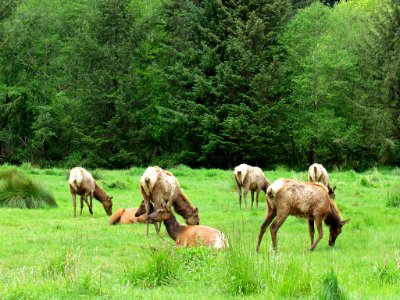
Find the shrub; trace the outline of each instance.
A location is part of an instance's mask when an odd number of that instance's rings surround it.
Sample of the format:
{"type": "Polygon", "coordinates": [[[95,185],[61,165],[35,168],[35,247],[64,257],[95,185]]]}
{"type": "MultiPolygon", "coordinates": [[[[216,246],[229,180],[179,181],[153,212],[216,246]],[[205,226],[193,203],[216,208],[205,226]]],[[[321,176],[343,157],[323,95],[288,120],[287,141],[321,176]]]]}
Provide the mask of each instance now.
{"type": "Polygon", "coordinates": [[[33,181],[26,175],[16,170],[9,170],[0,173],[0,206],[14,208],[33,208],[56,207],[58,206],[53,196],[39,184],[33,181]]]}
{"type": "Polygon", "coordinates": [[[120,190],[128,189],[128,185],[124,182],[119,180],[115,180],[110,182],[106,181],[103,182],[104,186],[108,188],[113,188],[122,189],[120,190]]]}

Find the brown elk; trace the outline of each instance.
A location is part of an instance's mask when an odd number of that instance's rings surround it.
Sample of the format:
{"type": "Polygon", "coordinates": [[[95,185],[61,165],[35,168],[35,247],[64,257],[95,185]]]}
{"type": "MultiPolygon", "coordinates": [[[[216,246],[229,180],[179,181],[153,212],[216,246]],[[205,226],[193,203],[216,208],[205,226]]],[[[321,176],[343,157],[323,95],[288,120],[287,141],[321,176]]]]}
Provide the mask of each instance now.
{"type": "Polygon", "coordinates": [[[176,213],[180,215],[184,218],[187,225],[199,225],[200,217],[199,219],[198,208],[193,205],[192,204],[184,193],[180,190],[177,197],[173,200],[172,205],[176,213]]]}
{"type": "Polygon", "coordinates": [[[310,251],[314,250],[323,235],[322,221],[330,227],[329,245],[333,246],[338,236],[341,232],[343,225],[351,220],[341,220],[340,214],[334,202],[330,197],[326,188],[321,184],[302,182],[290,179],[279,179],[267,188],[268,212],[266,218],[260,229],[256,250],[258,253],[263,235],[267,227],[274,221],[270,227],[273,249],[276,250],[277,246],[276,237],[279,229],[289,215],[300,217],[308,219],[308,224],[311,241],[310,251]],[[318,238],[314,243],[314,220],[318,231],[318,238]]]}
{"type": "Polygon", "coordinates": [[[241,209],[242,197],[242,186],[243,188],[243,197],[246,211],[247,209],[247,202],[246,198],[249,190],[251,191],[251,198],[252,200],[251,205],[251,209],[253,207],[254,197],[254,192],[256,192],[256,206],[258,209],[258,204],[259,194],[260,190],[266,191],[270,183],[260,168],[250,166],[246,164],[241,164],[234,169],[234,175],[238,193],[239,197],[239,203],[241,209]]]}
{"type": "MultiPolygon", "coordinates": [[[[174,208],[175,212],[182,216],[184,218],[187,225],[199,225],[200,217],[199,219],[198,208],[193,205],[192,204],[184,193],[180,190],[178,194],[178,197],[174,199],[172,205],[174,208]]],[[[139,208],[135,214],[135,217],[141,217],[144,213],[147,219],[147,214],[143,200],[139,208]]],[[[150,212],[153,212],[155,210],[151,202],[150,205],[150,212]]],[[[155,223],[157,234],[158,232],[158,223],[155,223]]]]}
{"type": "Polygon", "coordinates": [[[92,207],[92,199],[94,198],[100,202],[101,202],[108,216],[112,214],[112,197],[109,197],[101,187],[97,183],[93,178],[93,176],[87,171],[83,168],[77,167],[70,170],[69,182],[69,186],[74,208],[74,218],[76,218],[76,194],[81,196],[80,200],[81,206],[80,215],[82,215],[83,205],[84,207],[83,201],[85,201],[88,206],[90,214],[93,214],[92,207]],[[88,204],[88,196],[90,196],[90,201],[88,204]]]}
{"type": "Polygon", "coordinates": [[[159,222],[163,221],[169,235],[175,242],[178,247],[188,247],[205,246],[217,249],[223,249],[228,246],[227,240],[222,232],[210,227],[199,225],[194,225],[184,226],[179,223],[166,203],[162,202],[160,207],[149,215],[148,220],[151,222],[159,222]]]}

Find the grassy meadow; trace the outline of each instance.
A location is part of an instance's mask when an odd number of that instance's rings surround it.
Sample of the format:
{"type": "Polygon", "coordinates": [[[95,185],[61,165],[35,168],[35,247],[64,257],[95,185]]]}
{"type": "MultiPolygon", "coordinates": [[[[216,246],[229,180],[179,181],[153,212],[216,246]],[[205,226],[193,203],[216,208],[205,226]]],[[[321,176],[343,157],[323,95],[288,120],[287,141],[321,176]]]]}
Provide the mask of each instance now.
{"type": "MultiPolygon", "coordinates": [[[[289,217],[278,232],[278,252],[272,252],[269,228],[264,236],[259,255],[255,253],[258,232],[266,212],[265,194],[261,191],[259,209],[240,210],[232,172],[215,169],[191,169],[183,165],[170,170],[178,179],[189,199],[199,208],[201,224],[218,228],[227,234],[230,246],[228,250],[217,252],[205,248],[187,249],[176,249],[163,224],[159,238],[151,225],[150,236],[146,237],[144,224],[110,226],[101,203],[94,200],[92,217],[85,206],[82,216],[74,220],[72,203],[68,185],[68,169],[39,169],[26,164],[19,167],[5,165],[0,167],[0,171],[17,169],[39,183],[55,197],[58,207],[39,209],[0,208],[0,299],[74,299],[79,298],[130,299],[134,298],[145,299],[159,298],[168,299],[227,299],[241,297],[252,299],[300,298],[305,299],[398,299],[400,295],[400,169],[375,169],[362,173],[347,171],[330,173],[332,186],[337,185],[336,202],[343,219],[351,218],[351,222],[345,226],[334,247],[328,247],[329,228],[324,225],[324,236],[314,252],[309,252],[309,235],[306,220],[289,217]]],[[[139,179],[144,171],[143,167],[124,170],[89,170],[114,201],[113,211],[123,207],[137,207],[141,201],[139,179]]],[[[263,170],[270,181],[283,177],[306,180],[308,174],[280,168],[276,170],[263,170]]],[[[248,203],[250,208],[251,200],[249,192],[248,203]]]]}

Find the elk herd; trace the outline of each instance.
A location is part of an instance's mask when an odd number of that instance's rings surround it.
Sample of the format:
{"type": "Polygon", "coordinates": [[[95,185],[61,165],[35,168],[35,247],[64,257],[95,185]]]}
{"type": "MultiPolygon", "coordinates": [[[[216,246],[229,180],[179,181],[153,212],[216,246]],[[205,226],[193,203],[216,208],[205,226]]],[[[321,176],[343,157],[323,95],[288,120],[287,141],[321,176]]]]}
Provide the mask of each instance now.
{"type": "MultiPolygon", "coordinates": [[[[182,190],[176,177],[171,173],[157,166],[147,167],[140,179],[140,190],[143,200],[138,208],[120,208],[112,215],[113,200],[100,186],[89,172],[79,167],[74,168],[70,171],[69,184],[74,210],[74,218],[76,218],[76,195],[80,195],[81,216],[85,201],[91,214],[93,214],[92,198],[101,202],[107,215],[111,216],[109,220],[109,225],[123,224],[146,223],[146,234],[149,235],[149,224],[154,224],[157,236],[160,230],[160,223],[163,222],[168,233],[178,247],[186,247],[205,246],[217,249],[223,249],[229,246],[226,236],[219,230],[200,224],[199,210],[191,202],[182,190]],[[175,216],[175,212],[184,218],[186,225],[181,225],[175,216]]],[[[251,208],[253,208],[254,198],[256,192],[256,207],[258,208],[259,193],[262,189],[266,195],[267,205],[267,215],[259,230],[256,252],[259,252],[261,241],[266,230],[270,225],[270,230],[273,250],[277,250],[277,232],[289,215],[307,219],[310,238],[310,251],[314,250],[323,236],[323,222],[329,227],[329,245],[333,246],[343,227],[350,220],[342,220],[338,209],[335,203],[335,187],[331,188],[327,171],[322,165],[314,163],[310,166],[308,172],[308,182],[304,182],[293,179],[279,179],[271,183],[260,168],[242,164],[236,167],[233,172],[239,199],[239,207],[242,208],[242,197],[244,203],[244,207],[247,211],[247,193],[251,191],[251,208]],[[314,239],[315,230],[314,225],[316,225],[318,236],[314,239]]]]}

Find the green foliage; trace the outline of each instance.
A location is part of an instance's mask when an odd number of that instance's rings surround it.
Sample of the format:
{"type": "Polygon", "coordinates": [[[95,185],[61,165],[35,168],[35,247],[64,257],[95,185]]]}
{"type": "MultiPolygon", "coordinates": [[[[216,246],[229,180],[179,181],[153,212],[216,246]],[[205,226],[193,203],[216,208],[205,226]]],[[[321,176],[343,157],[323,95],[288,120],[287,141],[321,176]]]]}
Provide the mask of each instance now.
{"type": "Polygon", "coordinates": [[[39,184],[34,182],[28,177],[19,171],[14,170],[0,172],[0,206],[14,208],[30,208],[57,207],[57,204],[53,196],[39,184]]]}
{"type": "Polygon", "coordinates": [[[123,168],[153,164],[168,167],[184,164],[191,167],[230,168],[243,162],[264,167],[283,165],[301,167],[315,161],[340,168],[366,169],[377,164],[397,165],[400,161],[400,150],[399,36],[400,9],[397,0],[376,0],[342,1],[333,7],[334,1],[303,0],[225,1],[209,0],[205,1],[77,0],[3,0],[0,7],[0,161],[16,164],[27,161],[48,167],[59,166],[70,168],[77,165],[91,167],[123,168]]]}

